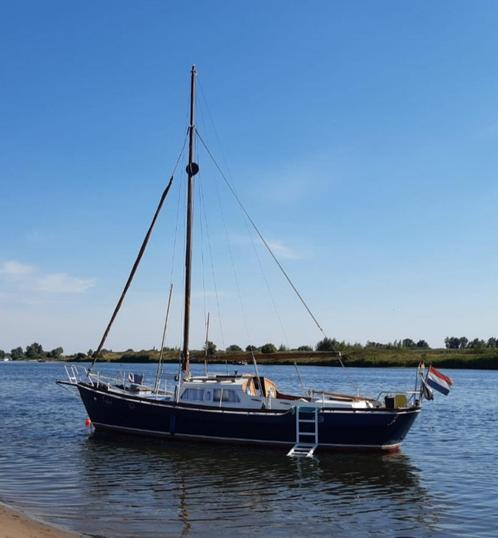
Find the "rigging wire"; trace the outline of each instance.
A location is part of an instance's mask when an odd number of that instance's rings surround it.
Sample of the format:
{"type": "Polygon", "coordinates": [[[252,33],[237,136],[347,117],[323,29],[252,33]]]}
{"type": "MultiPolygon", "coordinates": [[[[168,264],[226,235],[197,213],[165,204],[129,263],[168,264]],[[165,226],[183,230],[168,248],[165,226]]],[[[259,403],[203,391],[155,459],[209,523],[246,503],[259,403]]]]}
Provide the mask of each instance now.
{"type": "Polygon", "coordinates": [[[215,294],[218,321],[223,349],[226,346],[224,334],[223,320],[220,297],[218,290],[212,245],[208,222],[205,209],[205,204],[203,191],[201,188],[201,195],[199,203],[201,210],[201,215],[204,219],[204,228],[206,232],[211,273],[215,294]]]}
{"type": "MultiPolygon", "coordinates": [[[[183,192],[183,182],[181,182],[178,191],[176,211],[175,222],[175,226],[172,257],[170,275],[170,282],[172,283],[176,273],[176,263],[177,239],[178,235],[179,225],[180,206],[181,196],[183,192]]],[[[185,144],[182,150],[182,154],[185,148],[185,144]]],[[[185,140],[186,143],[186,137],[185,140]]]]}
{"type": "MultiPolygon", "coordinates": [[[[305,308],[322,335],[326,337],[325,332],[297,289],[257,227],[255,223],[243,205],[235,190],[224,173],[197,129],[196,130],[199,139],[234,197],[264,245],[276,263],[278,267],[305,308]]],[[[217,129],[200,80],[198,82],[200,93],[203,100],[217,140],[221,150],[221,155],[229,175],[231,175],[227,160],[224,156],[223,146],[217,129]]],[[[260,258],[250,233],[251,242],[257,258],[260,269],[270,296],[273,307],[279,321],[284,338],[288,345],[288,339],[275,301],[265,274],[263,270],[260,258]]],[[[338,353],[338,360],[342,368],[345,368],[340,353],[338,353]]]]}
{"type": "Polygon", "coordinates": [[[254,239],[253,235],[250,230],[248,221],[245,218],[244,222],[247,230],[251,245],[253,251],[258,264],[259,270],[265,284],[269,298],[273,308],[273,310],[277,319],[285,342],[288,348],[289,346],[289,340],[280,312],[278,308],[277,303],[266,274],[264,270],[263,264],[254,239]]]}
{"type": "Polygon", "coordinates": [[[248,341],[252,340],[247,321],[246,309],[245,308],[241,291],[240,280],[239,280],[236,266],[232,247],[232,243],[229,237],[224,211],[219,188],[217,182],[214,183],[219,211],[220,216],[224,233],[225,241],[227,248],[235,286],[237,293],[243,324],[248,341]]]}
{"type": "MultiPolygon", "coordinates": [[[[179,363],[180,372],[181,372],[182,350],[183,336],[183,332],[185,317],[185,309],[182,307],[181,312],[180,325],[178,333],[178,337],[179,363]]],[[[184,253],[186,250],[186,224],[185,219],[182,219],[182,235],[183,239],[182,244],[183,249],[182,250],[184,253]]],[[[184,262],[182,265],[182,288],[185,289],[186,271],[186,265],[184,262]]],[[[182,190],[183,198],[183,202],[186,209],[187,203],[187,186],[185,182],[182,190]]],[[[195,178],[193,181],[195,187],[195,178]]]]}
{"type": "MultiPolygon", "coordinates": [[[[170,273],[170,286],[169,290],[165,317],[163,327],[159,358],[157,368],[154,389],[156,393],[158,392],[163,371],[164,346],[168,324],[172,299],[173,285],[173,280],[175,269],[176,248],[178,231],[179,211],[179,206],[181,190],[181,183],[178,191],[176,212],[175,219],[175,228],[173,242],[173,249],[170,273]]],[[[173,173],[175,173],[178,166],[184,153],[188,136],[188,129],[186,129],[182,147],[173,169],[173,173]]]]}
{"type": "MultiPolygon", "coordinates": [[[[175,227],[174,231],[172,253],[170,273],[170,286],[169,290],[165,317],[160,348],[160,352],[157,369],[155,387],[154,391],[158,392],[163,371],[163,366],[164,346],[166,335],[172,298],[174,278],[176,271],[176,265],[175,261],[176,257],[178,231],[179,225],[180,204],[183,182],[178,189],[175,220],[175,227]]],[[[187,131],[182,149],[174,169],[176,169],[184,152],[188,133],[187,131]]]]}
{"type": "Polygon", "coordinates": [[[196,129],[197,136],[226,184],[232,195],[243,212],[244,213],[267,250],[288,282],[292,289],[303,305],[313,321],[324,337],[326,336],[324,331],[317,319],[298,290],[262,234],[243,204],[234,188],[226,176],[211,152],[201,135],[196,129]]]}
{"type": "MultiPolygon", "coordinates": [[[[207,298],[205,272],[205,263],[204,237],[207,243],[207,256],[210,266],[211,277],[216,303],[216,313],[223,349],[225,346],[224,327],[220,297],[218,290],[215,265],[214,261],[213,250],[209,228],[203,182],[199,181],[198,186],[198,191],[199,221],[201,236],[201,249],[202,281],[204,297],[204,317],[205,325],[207,322],[206,314],[207,310],[207,298]]],[[[206,125],[203,107],[197,106],[197,124],[206,125]]],[[[196,158],[200,159],[199,152],[196,158]]],[[[195,95],[198,99],[199,92],[195,95]]],[[[200,84],[197,77],[198,86],[200,84]]]]}
{"type": "Polygon", "coordinates": [[[117,304],[112,314],[109,322],[107,326],[96,350],[93,355],[93,359],[87,373],[90,373],[105,343],[111,328],[122,305],[128,290],[132,282],[148,243],[159,214],[173,182],[173,178],[185,148],[187,137],[188,129],[183,142],[182,148],[176,161],[168,183],[162,194],[150,225],[143,241],[136,259],[132,267],[131,271],[123,289],[117,304]]]}
{"type": "Polygon", "coordinates": [[[97,349],[94,353],[92,363],[87,373],[89,373],[95,364],[96,360],[104,345],[110,330],[122,305],[128,290],[133,280],[134,276],[142,258],[161,209],[164,202],[173,182],[173,177],[172,175],[169,181],[161,196],[159,203],[157,207],[150,225],[148,229],[132,268],[113,313],[101,339],[97,349]]]}
{"type": "Polygon", "coordinates": [[[189,128],[187,128],[185,134],[181,150],[176,161],[172,172],[171,175],[175,175],[177,168],[184,153],[188,137],[189,128]]]}
{"type": "MultiPolygon", "coordinates": [[[[207,301],[206,276],[205,249],[206,233],[204,227],[203,215],[205,215],[205,219],[207,219],[204,200],[203,185],[204,182],[200,179],[205,176],[202,176],[200,171],[197,176],[199,179],[197,186],[197,196],[196,198],[199,202],[200,211],[196,213],[195,217],[199,227],[200,233],[200,244],[201,266],[201,275],[203,295],[203,307],[204,323],[206,327],[209,325],[209,317],[207,301]]],[[[197,105],[197,123],[203,126],[205,125],[203,108],[197,105]]],[[[197,156],[198,164],[200,160],[200,156],[198,152],[197,156]]],[[[198,93],[196,95],[197,98],[198,93]]]]}
{"type": "MultiPolygon", "coordinates": [[[[198,82],[199,94],[202,99],[212,129],[221,152],[221,158],[228,177],[232,176],[225,149],[208,102],[200,77],[198,77],[198,82]]],[[[273,310],[278,321],[286,346],[289,347],[289,339],[282,320],[278,307],[262,265],[260,256],[255,245],[252,233],[248,233],[251,242],[252,248],[256,256],[260,272],[262,276],[269,295],[273,310]]],[[[239,296],[239,300],[244,317],[244,323],[246,327],[246,334],[250,341],[249,331],[247,327],[247,317],[244,311],[244,307],[242,300],[238,283],[236,269],[232,261],[232,268],[234,272],[234,276],[239,296]]],[[[221,199],[217,183],[215,183],[219,203],[221,212],[221,199]]],[[[225,221],[222,214],[223,225],[225,230],[225,236],[230,249],[230,243],[227,237],[225,221]]],[[[203,110],[201,106],[199,110],[199,115],[202,121],[204,118],[203,110]]],[[[245,227],[249,232],[248,222],[244,220],[245,227]]],[[[230,251],[231,261],[233,259],[232,252],[230,251]]],[[[206,122],[200,122],[206,125],[206,122]]]]}
{"type": "MultiPolygon", "coordinates": [[[[198,217],[200,236],[200,246],[201,268],[201,276],[203,295],[203,307],[204,323],[207,324],[207,300],[206,293],[205,272],[204,249],[204,238],[205,236],[203,224],[203,220],[201,214],[198,217]]],[[[202,198],[202,183],[200,180],[197,184],[198,197],[196,198],[200,200],[199,206],[201,207],[201,212],[203,211],[202,198]]],[[[199,178],[200,172],[198,176],[199,178]]]]}
{"type": "Polygon", "coordinates": [[[161,342],[159,360],[156,374],[156,378],[154,386],[154,392],[159,392],[160,379],[162,375],[163,369],[163,365],[162,361],[164,353],[164,345],[168,323],[172,295],[173,287],[173,283],[170,284],[168,299],[167,307],[161,342]]]}

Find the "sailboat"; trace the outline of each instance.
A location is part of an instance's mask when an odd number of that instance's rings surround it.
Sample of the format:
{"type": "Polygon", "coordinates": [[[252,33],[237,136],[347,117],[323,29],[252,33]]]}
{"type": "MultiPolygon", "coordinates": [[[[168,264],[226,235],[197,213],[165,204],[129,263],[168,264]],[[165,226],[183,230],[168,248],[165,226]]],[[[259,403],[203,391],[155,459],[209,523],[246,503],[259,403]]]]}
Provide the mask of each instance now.
{"type": "MultiPolygon", "coordinates": [[[[357,449],[391,451],[398,449],[421,410],[421,398],[419,392],[381,394],[376,398],[310,389],[301,394],[282,393],[274,381],[260,375],[254,358],[254,373],[209,373],[206,369],[203,375],[193,375],[190,365],[190,349],[193,201],[194,194],[193,181],[200,168],[194,160],[194,145],[196,136],[195,111],[196,70],[192,67],[190,81],[190,120],[188,128],[187,200],[186,215],[184,304],[183,313],[183,344],[180,356],[181,364],[172,389],[160,388],[160,361],[155,383],[146,385],[142,376],[133,374],[116,379],[106,377],[93,369],[145,250],[157,217],[173,181],[173,176],[164,191],[130,275],[89,368],[65,367],[69,379],[58,382],[76,387],[88,414],[89,420],[96,431],[117,432],[176,440],[207,441],[251,445],[263,445],[281,447],[290,456],[313,457],[315,450],[338,449],[357,449]]],[[[311,316],[316,320],[301,296],[283,269],[260,232],[255,229],[311,316]]]]}

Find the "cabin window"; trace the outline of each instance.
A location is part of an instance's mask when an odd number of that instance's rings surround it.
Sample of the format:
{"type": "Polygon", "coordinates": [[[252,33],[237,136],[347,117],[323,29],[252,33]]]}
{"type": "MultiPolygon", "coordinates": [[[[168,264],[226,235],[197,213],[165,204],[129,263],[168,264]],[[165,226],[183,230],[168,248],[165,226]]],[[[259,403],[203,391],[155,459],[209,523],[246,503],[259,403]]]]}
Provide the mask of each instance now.
{"type": "Polygon", "coordinates": [[[213,394],[213,401],[216,402],[223,401],[221,402],[239,403],[240,399],[239,395],[232,389],[214,389],[213,394]]]}
{"type": "Polygon", "coordinates": [[[200,401],[204,400],[204,389],[190,388],[186,388],[181,396],[181,400],[200,401]]]}

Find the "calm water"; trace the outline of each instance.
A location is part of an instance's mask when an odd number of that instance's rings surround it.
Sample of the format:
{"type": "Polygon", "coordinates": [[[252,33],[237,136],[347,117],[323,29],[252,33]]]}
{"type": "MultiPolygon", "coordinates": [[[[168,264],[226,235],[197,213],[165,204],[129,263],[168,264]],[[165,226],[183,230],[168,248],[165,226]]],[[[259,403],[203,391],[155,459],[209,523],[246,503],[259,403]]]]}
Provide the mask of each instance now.
{"type": "MultiPolygon", "coordinates": [[[[496,425],[498,372],[476,371],[451,371],[455,386],[449,397],[436,397],[436,402],[428,402],[398,455],[318,454],[318,461],[298,461],[286,457],[281,449],[247,449],[208,445],[90,438],[84,424],[86,414],[79,399],[53,382],[64,375],[62,365],[27,363],[0,363],[0,499],[25,509],[44,520],[92,535],[111,537],[133,537],[205,535],[242,536],[300,536],[306,535],[419,537],[424,536],[496,536],[498,527],[498,429],[496,425]]],[[[337,368],[301,367],[304,384],[351,391],[353,380],[369,395],[395,388],[412,389],[415,371],[400,369],[349,369],[347,373],[337,368]]],[[[275,379],[284,390],[298,387],[293,367],[260,367],[260,373],[275,379]]],[[[153,367],[139,365],[134,370],[152,375],[153,367]]],[[[122,370],[124,365],[101,367],[108,372],[122,370]]]]}

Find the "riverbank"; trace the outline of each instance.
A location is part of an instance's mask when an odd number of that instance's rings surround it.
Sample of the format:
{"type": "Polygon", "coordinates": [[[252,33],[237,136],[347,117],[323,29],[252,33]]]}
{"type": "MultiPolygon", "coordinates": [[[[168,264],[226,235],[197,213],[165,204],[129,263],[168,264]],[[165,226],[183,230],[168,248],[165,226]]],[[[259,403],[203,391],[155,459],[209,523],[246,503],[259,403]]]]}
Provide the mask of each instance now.
{"type": "Polygon", "coordinates": [[[19,511],[13,509],[0,502],[0,538],[74,538],[81,537],[81,535],[60,529],[40,522],[29,517],[25,514],[19,511]]]}
{"type": "MultiPolygon", "coordinates": [[[[454,349],[385,349],[352,346],[341,351],[341,360],[345,366],[356,367],[416,367],[422,360],[426,365],[431,364],[437,367],[445,368],[498,370],[498,349],[494,348],[452,350],[454,349]]],[[[340,366],[339,358],[337,352],[295,351],[286,351],[273,353],[255,353],[254,356],[258,363],[264,365],[294,365],[292,364],[315,366],[340,366]]],[[[98,362],[145,363],[158,362],[160,352],[156,350],[128,351],[121,352],[104,352],[98,362]]],[[[252,354],[247,352],[238,352],[232,353],[218,352],[207,358],[209,363],[227,363],[237,365],[252,364],[252,354]]],[[[179,353],[167,351],[163,358],[164,362],[173,363],[178,362],[179,353]]],[[[202,362],[206,359],[201,352],[192,352],[191,363],[202,362]]],[[[88,362],[89,356],[66,356],[67,361],[88,362]]]]}

